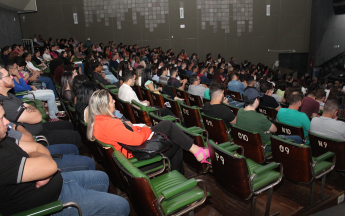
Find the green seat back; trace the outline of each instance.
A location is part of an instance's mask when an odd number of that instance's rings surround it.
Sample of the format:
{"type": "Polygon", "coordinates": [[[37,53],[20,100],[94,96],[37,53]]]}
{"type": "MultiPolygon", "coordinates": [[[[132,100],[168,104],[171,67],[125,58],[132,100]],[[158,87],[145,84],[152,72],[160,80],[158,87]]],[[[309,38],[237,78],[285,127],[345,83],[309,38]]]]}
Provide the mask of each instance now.
{"type": "Polygon", "coordinates": [[[205,128],[204,127],[200,113],[200,108],[198,107],[193,106],[193,107],[183,104],[180,104],[181,109],[184,121],[186,125],[186,127],[191,127],[196,126],[201,128],[205,128]]]}

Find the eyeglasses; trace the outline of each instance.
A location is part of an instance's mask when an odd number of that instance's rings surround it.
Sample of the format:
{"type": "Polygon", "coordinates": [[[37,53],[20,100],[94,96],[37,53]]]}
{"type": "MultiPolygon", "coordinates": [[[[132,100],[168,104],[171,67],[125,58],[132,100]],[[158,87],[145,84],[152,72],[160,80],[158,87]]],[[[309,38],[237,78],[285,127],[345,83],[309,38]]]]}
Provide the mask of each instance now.
{"type": "Polygon", "coordinates": [[[4,76],[1,78],[0,79],[2,79],[7,77],[11,77],[11,75],[9,74],[6,76],[4,76]]]}

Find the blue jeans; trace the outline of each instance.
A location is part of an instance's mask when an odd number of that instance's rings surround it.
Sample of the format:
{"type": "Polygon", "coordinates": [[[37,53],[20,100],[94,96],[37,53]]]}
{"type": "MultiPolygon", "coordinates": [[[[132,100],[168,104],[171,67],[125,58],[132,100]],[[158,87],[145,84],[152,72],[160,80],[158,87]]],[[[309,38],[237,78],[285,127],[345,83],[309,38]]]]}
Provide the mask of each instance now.
{"type": "Polygon", "coordinates": [[[92,158],[85,156],[83,156],[79,155],[79,152],[78,147],[72,144],[61,144],[57,145],[47,146],[47,148],[50,152],[52,154],[63,154],[62,158],[60,159],[54,159],[54,160],[57,164],[58,168],[63,172],[77,171],[84,170],[95,170],[95,164],[92,158]]]}
{"type": "Polygon", "coordinates": [[[227,99],[228,97],[228,101],[229,105],[241,108],[244,108],[244,104],[242,101],[242,103],[238,101],[234,100],[228,96],[227,99]]]}
{"type": "MultiPolygon", "coordinates": [[[[99,171],[77,171],[73,172],[69,172],[61,173],[63,179],[63,183],[60,195],[58,200],[62,201],[63,203],[68,202],[76,202],[81,208],[83,215],[104,216],[121,216],[125,216],[129,215],[130,211],[129,204],[127,200],[119,196],[107,193],[109,184],[109,179],[106,173],[99,171]]],[[[69,208],[66,208],[59,212],[53,215],[60,216],[73,216],[77,215],[77,209],[73,207],[69,208]]]]}
{"type": "Polygon", "coordinates": [[[53,90],[55,97],[56,98],[58,98],[58,95],[56,91],[55,86],[51,78],[42,76],[37,79],[45,83],[47,88],[53,90]]]}
{"type": "Polygon", "coordinates": [[[80,66],[83,76],[84,74],[84,68],[83,64],[78,64],[77,64],[79,68],[80,66]]]}
{"type": "Polygon", "coordinates": [[[301,144],[303,143],[303,139],[299,136],[295,135],[278,135],[279,137],[283,137],[287,139],[293,140],[296,144],[301,144]]]}
{"type": "Polygon", "coordinates": [[[105,76],[106,79],[109,79],[110,83],[113,84],[119,81],[114,75],[109,72],[110,71],[105,71],[105,76]],[[106,72],[110,73],[108,75],[106,72]]]}

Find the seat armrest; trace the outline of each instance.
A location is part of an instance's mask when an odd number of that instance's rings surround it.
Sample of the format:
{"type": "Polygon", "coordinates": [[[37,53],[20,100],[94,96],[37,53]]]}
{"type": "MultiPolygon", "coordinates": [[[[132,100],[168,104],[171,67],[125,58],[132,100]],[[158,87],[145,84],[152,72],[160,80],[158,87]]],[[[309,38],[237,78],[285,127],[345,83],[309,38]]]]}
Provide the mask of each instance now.
{"type": "Polygon", "coordinates": [[[155,112],[157,109],[153,107],[149,106],[147,106],[147,111],[150,112],[155,112]]]}
{"type": "Polygon", "coordinates": [[[158,162],[162,160],[162,156],[159,155],[155,157],[150,159],[138,161],[131,163],[138,168],[154,163],[158,162]]]}
{"type": "Polygon", "coordinates": [[[166,200],[178,194],[191,188],[196,186],[197,185],[197,181],[193,178],[191,179],[190,179],[181,184],[177,185],[163,191],[162,190],[162,194],[166,200]]]}
{"type": "Polygon", "coordinates": [[[328,153],[325,153],[321,155],[318,157],[314,158],[315,161],[320,162],[324,161],[330,158],[335,154],[331,152],[326,152],[328,153]]]}
{"type": "Polygon", "coordinates": [[[32,209],[22,212],[19,213],[14,215],[14,216],[29,215],[49,215],[55,212],[61,211],[63,209],[63,205],[61,201],[55,201],[32,209]]]}
{"type": "MultiPolygon", "coordinates": [[[[231,146],[231,142],[226,142],[222,143],[218,143],[220,144],[216,143],[217,144],[223,148],[230,147],[231,146]]],[[[235,145],[234,144],[234,146],[235,146],[235,145]]],[[[236,146],[237,146],[237,145],[236,144],[236,146]]]]}
{"type": "Polygon", "coordinates": [[[113,85],[103,85],[101,86],[105,89],[112,89],[117,88],[113,85]]]}
{"type": "Polygon", "coordinates": [[[239,146],[237,145],[232,145],[234,146],[227,147],[226,150],[232,152],[238,150],[239,146]]]}
{"type": "Polygon", "coordinates": [[[29,93],[29,91],[20,91],[22,92],[17,92],[13,95],[18,96],[22,96],[30,94],[29,93]]]}
{"type": "Polygon", "coordinates": [[[276,168],[278,167],[278,163],[274,162],[270,163],[264,166],[258,168],[254,170],[253,169],[253,173],[255,173],[257,175],[261,175],[267,172],[271,171],[276,168]]]}

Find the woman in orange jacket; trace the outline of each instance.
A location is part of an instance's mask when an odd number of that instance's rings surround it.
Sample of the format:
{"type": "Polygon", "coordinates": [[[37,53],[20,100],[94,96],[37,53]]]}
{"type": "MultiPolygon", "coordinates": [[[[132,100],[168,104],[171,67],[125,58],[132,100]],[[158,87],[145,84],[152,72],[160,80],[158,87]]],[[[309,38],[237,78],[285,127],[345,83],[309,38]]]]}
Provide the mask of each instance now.
{"type": "Polygon", "coordinates": [[[183,173],[183,168],[182,164],[183,160],[183,149],[192,153],[199,162],[204,163],[208,163],[206,159],[209,157],[209,151],[194,144],[192,139],[186,135],[184,133],[178,126],[170,121],[164,121],[152,127],[151,129],[145,125],[144,127],[135,126],[129,121],[124,121],[115,117],[113,114],[115,110],[115,102],[110,94],[105,90],[97,90],[92,95],[89,102],[87,138],[92,141],[96,139],[102,142],[113,145],[116,150],[120,151],[129,158],[133,157],[131,153],[122,148],[118,143],[129,145],[140,145],[147,140],[153,131],[163,133],[173,142],[173,146],[168,150],[162,153],[170,159],[172,170],[177,170],[183,173]]]}

